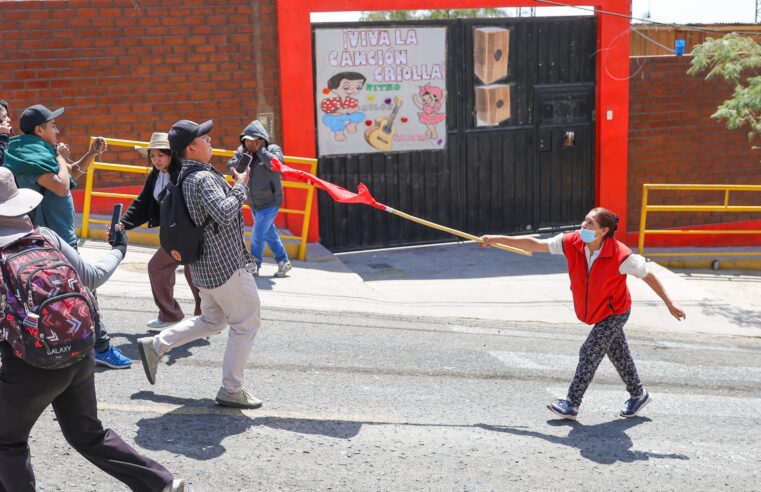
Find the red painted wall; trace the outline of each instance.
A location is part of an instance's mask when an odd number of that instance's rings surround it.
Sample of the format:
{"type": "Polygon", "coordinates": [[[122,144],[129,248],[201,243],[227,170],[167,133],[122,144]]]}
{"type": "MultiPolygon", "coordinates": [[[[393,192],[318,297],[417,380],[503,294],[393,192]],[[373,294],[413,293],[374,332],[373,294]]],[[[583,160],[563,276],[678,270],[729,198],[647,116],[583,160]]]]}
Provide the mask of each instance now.
{"type": "MultiPolygon", "coordinates": [[[[631,58],[631,71],[637,75],[631,79],[630,98],[628,209],[630,220],[628,230],[633,233],[639,229],[642,183],[745,184],[761,185],[760,151],[752,149],[747,137],[747,129],[727,130],[724,123],[711,118],[718,105],[732,93],[732,85],[719,80],[706,81],[702,78],[686,75],[692,57],[667,57],[631,58]]],[[[710,227],[761,229],[761,213],[660,213],[648,215],[647,228],[669,228],[703,224],[718,224],[710,227]]],[[[647,236],[646,245],[761,245],[761,235],[730,236],[708,235],[685,238],[647,236]]],[[[723,192],[663,192],[651,193],[650,203],[669,204],[723,204],[723,192]]],[[[761,205],[761,193],[733,192],[730,205],[761,205]]],[[[630,240],[636,240],[636,234],[630,234],[630,240]]]]}

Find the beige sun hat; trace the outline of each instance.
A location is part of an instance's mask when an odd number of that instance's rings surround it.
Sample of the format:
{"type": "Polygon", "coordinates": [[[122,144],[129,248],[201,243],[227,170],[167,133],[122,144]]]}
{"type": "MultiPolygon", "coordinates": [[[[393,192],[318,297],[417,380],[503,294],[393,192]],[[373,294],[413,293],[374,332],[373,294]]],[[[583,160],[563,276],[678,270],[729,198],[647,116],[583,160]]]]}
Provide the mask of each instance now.
{"type": "Polygon", "coordinates": [[[38,206],[42,199],[43,195],[31,189],[24,188],[18,189],[16,185],[14,176],[10,170],[4,167],[0,167],[0,246],[4,246],[27,234],[33,230],[32,223],[24,216],[38,206]]]}
{"type": "Polygon", "coordinates": [[[135,146],[135,150],[139,152],[143,157],[148,157],[149,150],[151,149],[170,150],[170,146],[167,133],[156,132],[152,134],[150,141],[147,147],[135,146]]]}

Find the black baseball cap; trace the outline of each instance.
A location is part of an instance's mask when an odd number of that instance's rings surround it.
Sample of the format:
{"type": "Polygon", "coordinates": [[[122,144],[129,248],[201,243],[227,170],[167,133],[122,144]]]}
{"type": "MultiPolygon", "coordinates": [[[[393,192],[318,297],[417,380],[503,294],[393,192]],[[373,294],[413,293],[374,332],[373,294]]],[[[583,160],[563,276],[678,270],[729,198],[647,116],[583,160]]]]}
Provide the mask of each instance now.
{"type": "Polygon", "coordinates": [[[179,154],[196,138],[208,134],[212,129],[213,124],[211,120],[198,124],[189,120],[179,120],[173,124],[168,133],[169,146],[172,151],[179,154]]]}
{"type": "Polygon", "coordinates": [[[22,131],[27,134],[33,133],[35,127],[58,117],[64,113],[64,109],[63,107],[51,112],[47,107],[39,104],[26,108],[23,112],[19,120],[19,126],[22,131]]]}
{"type": "Polygon", "coordinates": [[[6,100],[2,99],[0,99],[0,106],[3,106],[7,111],[8,109],[8,102],[6,100]]]}

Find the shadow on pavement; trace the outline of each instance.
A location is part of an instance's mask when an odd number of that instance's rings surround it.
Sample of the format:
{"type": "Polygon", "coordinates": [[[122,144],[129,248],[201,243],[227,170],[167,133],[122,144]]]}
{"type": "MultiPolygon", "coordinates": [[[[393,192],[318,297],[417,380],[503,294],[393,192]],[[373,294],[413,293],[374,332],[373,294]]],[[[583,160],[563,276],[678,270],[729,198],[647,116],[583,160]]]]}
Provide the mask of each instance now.
{"type": "Polygon", "coordinates": [[[512,276],[558,274],[567,272],[566,259],[561,255],[552,255],[545,253],[537,253],[530,257],[491,248],[481,248],[475,244],[451,244],[388,250],[380,250],[351,253],[341,253],[337,255],[344,264],[366,281],[410,279],[445,279],[454,278],[461,279],[512,276]]]}
{"type": "MultiPolygon", "coordinates": [[[[115,346],[127,356],[140,365],[141,361],[137,345],[137,339],[155,334],[149,333],[140,334],[112,332],[109,331],[109,335],[112,339],[116,337],[122,337],[128,340],[128,343],[123,343],[115,346]]],[[[192,356],[191,349],[211,345],[207,338],[202,338],[175,348],[170,352],[162,357],[162,363],[168,365],[172,365],[179,360],[188,357],[192,356]]]]}
{"type": "Polygon", "coordinates": [[[570,432],[564,437],[507,426],[496,426],[480,423],[478,427],[488,430],[522,436],[535,437],[554,444],[564,445],[578,449],[582,457],[600,464],[613,464],[617,462],[624,462],[645,461],[652,458],[663,459],[688,460],[687,456],[679,454],[665,454],[631,450],[633,443],[631,439],[625,432],[629,428],[652,420],[645,417],[628,418],[592,425],[585,425],[575,421],[565,420],[549,420],[547,424],[556,427],[571,427],[570,432]]]}
{"type": "Polygon", "coordinates": [[[238,409],[218,406],[212,399],[189,399],[156,394],[151,391],[140,391],[130,397],[134,400],[144,400],[181,406],[170,412],[154,418],[144,418],[137,421],[138,431],[134,442],[146,449],[168,451],[198,460],[209,460],[220,456],[225,453],[225,448],[221,443],[225,438],[243,433],[252,427],[263,426],[275,429],[304,434],[321,435],[338,439],[346,439],[356,436],[364,422],[275,417],[262,417],[250,418],[238,409]],[[209,407],[217,408],[220,412],[210,412],[209,407]]]}
{"type": "MultiPolygon", "coordinates": [[[[756,310],[746,309],[725,303],[718,305],[716,304],[706,303],[702,306],[702,310],[705,315],[717,317],[723,317],[729,320],[739,326],[751,328],[761,328],[761,314],[761,310],[756,310]]],[[[759,329],[759,334],[761,334],[761,329],[759,329]]]]}

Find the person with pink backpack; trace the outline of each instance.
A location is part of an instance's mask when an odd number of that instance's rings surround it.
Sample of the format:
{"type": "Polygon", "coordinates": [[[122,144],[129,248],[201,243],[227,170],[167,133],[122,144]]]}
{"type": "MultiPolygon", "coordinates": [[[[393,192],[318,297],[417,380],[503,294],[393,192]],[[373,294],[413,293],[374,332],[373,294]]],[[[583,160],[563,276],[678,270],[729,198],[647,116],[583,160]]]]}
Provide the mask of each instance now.
{"type": "Polygon", "coordinates": [[[88,460],[133,490],[164,492],[183,492],[185,481],[176,479],[167,469],[155,461],[140,454],[125,442],[112,429],[105,429],[97,416],[97,400],[95,391],[93,347],[96,337],[97,302],[90,292],[108,279],[126,254],[127,243],[126,232],[118,231],[111,240],[112,249],[94,265],[81,258],[77,252],[52,230],[43,227],[35,228],[28,216],[41,202],[42,194],[30,189],[18,189],[11,170],[0,167],[0,278],[2,318],[0,327],[0,491],[33,492],[36,488],[28,441],[31,430],[43,411],[51,404],[66,441],[88,460]]]}

